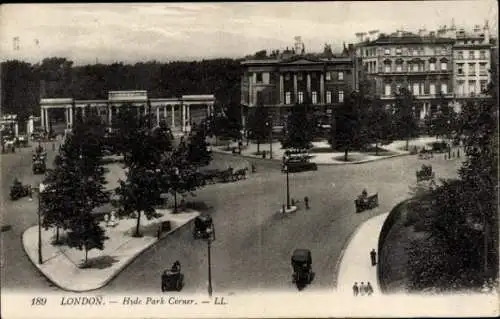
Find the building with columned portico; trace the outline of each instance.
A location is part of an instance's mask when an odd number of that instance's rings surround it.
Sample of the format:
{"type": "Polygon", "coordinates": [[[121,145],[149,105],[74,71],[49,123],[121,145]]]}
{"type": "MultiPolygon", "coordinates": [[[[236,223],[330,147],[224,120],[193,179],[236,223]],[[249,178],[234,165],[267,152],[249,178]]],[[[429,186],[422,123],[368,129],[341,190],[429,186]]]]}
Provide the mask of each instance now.
{"type": "Polygon", "coordinates": [[[165,121],[169,126],[173,132],[189,132],[192,124],[198,124],[207,117],[213,114],[214,110],[215,97],[211,94],[205,95],[184,95],[180,97],[170,98],[149,98],[146,90],[136,90],[132,91],[109,91],[107,100],[77,100],[70,98],[43,98],[40,100],[41,112],[41,126],[44,131],[48,132],[51,126],[51,114],[55,109],[64,110],[65,121],[67,129],[72,127],[74,116],[73,112],[80,112],[82,116],[85,116],[85,109],[89,107],[97,110],[97,114],[109,125],[111,125],[113,117],[119,113],[121,107],[125,105],[131,105],[137,107],[138,112],[145,114],[149,111],[149,107],[151,107],[151,114],[155,114],[156,121],[153,125],[159,125],[160,122],[165,121]]]}

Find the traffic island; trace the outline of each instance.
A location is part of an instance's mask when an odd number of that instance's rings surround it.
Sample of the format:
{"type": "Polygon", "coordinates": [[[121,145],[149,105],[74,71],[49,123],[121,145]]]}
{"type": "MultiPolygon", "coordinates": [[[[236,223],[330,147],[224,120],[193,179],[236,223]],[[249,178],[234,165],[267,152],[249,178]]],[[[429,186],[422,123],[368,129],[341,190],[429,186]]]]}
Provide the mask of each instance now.
{"type": "Polygon", "coordinates": [[[278,213],[283,214],[288,214],[296,212],[298,208],[296,207],[298,206],[292,206],[286,207],[284,204],[283,206],[278,212],[278,213]]]}
{"type": "MultiPolygon", "coordinates": [[[[137,223],[137,219],[126,219],[118,220],[116,224],[112,226],[105,222],[101,222],[101,226],[106,230],[106,235],[110,238],[105,241],[103,250],[92,249],[88,253],[87,260],[85,261],[85,251],[74,249],[65,245],[55,246],[51,244],[55,236],[55,229],[41,230],[43,264],[38,264],[38,225],[32,226],[25,231],[22,236],[23,247],[28,257],[39,270],[46,277],[55,285],[61,289],[68,291],[82,292],[99,289],[107,284],[123,270],[129,264],[142,253],[165,237],[188,223],[200,214],[196,211],[191,211],[174,214],[169,210],[157,210],[161,217],[149,221],[146,217],[141,218],[141,225],[140,230],[143,237],[132,237],[137,223]],[[165,228],[159,236],[158,229],[169,223],[169,228],[165,228]]],[[[61,232],[61,240],[66,236],[61,232]]]]}

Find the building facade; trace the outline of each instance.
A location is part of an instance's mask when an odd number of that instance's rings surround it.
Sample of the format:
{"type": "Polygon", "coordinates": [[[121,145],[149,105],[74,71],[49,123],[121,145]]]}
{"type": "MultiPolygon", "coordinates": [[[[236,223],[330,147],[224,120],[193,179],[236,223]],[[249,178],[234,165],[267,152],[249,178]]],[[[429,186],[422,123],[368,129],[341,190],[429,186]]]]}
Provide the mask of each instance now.
{"type": "Polygon", "coordinates": [[[356,81],[353,67],[352,58],[348,56],[323,58],[317,56],[301,54],[297,55],[276,57],[257,60],[253,59],[246,60],[241,63],[244,69],[241,81],[241,102],[243,109],[243,123],[250,112],[258,105],[269,108],[274,126],[283,126],[288,113],[294,105],[304,103],[311,105],[316,112],[321,112],[326,117],[330,117],[336,106],[343,102],[345,98],[353,89],[356,81]]]}
{"type": "Polygon", "coordinates": [[[430,114],[436,104],[435,102],[443,96],[451,100],[453,96],[453,48],[454,40],[450,38],[437,37],[432,35],[426,36],[399,31],[389,35],[382,34],[376,39],[371,41],[367,39],[356,44],[356,54],[361,63],[367,78],[374,84],[374,93],[389,106],[394,104],[397,94],[401,88],[407,88],[417,99],[417,106],[421,119],[430,114]]]}
{"type": "Polygon", "coordinates": [[[487,23],[482,27],[476,25],[472,31],[467,31],[463,29],[457,30],[454,35],[455,41],[453,48],[454,60],[454,75],[455,99],[459,101],[470,98],[485,96],[485,91],[491,79],[490,68],[491,70],[491,53],[492,45],[490,42],[489,27],[487,23]]]}
{"type": "Polygon", "coordinates": [[[41,125],[42,129],[48,132],[51,126],[51,120],[50,113],[57,109],[64,110],[66,127],[70,128],[73,123],[74,116],[73,112],[77,112],[85,117],[85,108],[90,107],[96,109],[99,116],[110,126],[113,118],[119,112],[121,106],[128,105],[136,106],[138,112],[146,115],[151,106],[151,113],[156,115],[156,125],[163,121],[167,123],[174,132],[186,132],[190,130],[192,124],[199,124],[199,122],[214,113],[214,107],[215,99],[214,95],[185,95],[179,98],[149,98],[145,90],[139,91],[109,91],[107,100],[75,100],[71,98],[44,98],[40,100],[41,112],[41,125]]]}

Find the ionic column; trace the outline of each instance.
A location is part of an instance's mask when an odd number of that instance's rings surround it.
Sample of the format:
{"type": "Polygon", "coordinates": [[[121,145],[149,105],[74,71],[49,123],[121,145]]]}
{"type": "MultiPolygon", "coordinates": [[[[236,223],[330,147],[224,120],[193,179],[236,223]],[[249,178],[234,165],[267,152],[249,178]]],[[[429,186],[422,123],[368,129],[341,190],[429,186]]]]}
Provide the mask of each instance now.
{"type": "Polygon", "coordinates": [[[172,115],[171,122],[171,128],[173,129],[175,126],[175,106],[173,103],[171,106],[171,117],[172,115]]]}
{"type": "Polygon", "coordinates": [[[112,122],[112,105],[108,105],[108,111],[109,123],[111,126],[112,122]]]}
{"type": "Polygon", "coordinates": [[[159,126],[160,122],[160,108],[161,107],[157,106],[156,111],[157,115],[156,113],[157,117],[156,115],[157,119],[157,126],[159,126]]]}
{"type": "Polygon", "coordinates": [[[46,127],[45,131],[49,131],[48,130],[50,126],[49,111],[48,109],[45,109],[45,124],[46,122],[45,129],[46,127]]]}
{"type": "Polygon", "coordinates": [[[44,109],[41,105],[41,114],[40,112],[41,124],[42,128],[45,132],[46,125],[45,127],[45,107],[44,109]]]}
{"type": "Polygon", "coordinates": [[[311,97],[311,78],[310,73],[307,73],[307,91],[308,97],[311,97]]]}
{"type": "Polygon", "coordinates": [[[325,103],[324,90],[324,75],[325,74],[321,73],[320,78],[320,103],[325,103]]]}
{"type": "Polygon", "coordinates": [[[297,103],[298,99],[297,94],[298,96],[298,90],[297,75],[295,72],[293,76],[294,93],[294,100],[293,98],[294,103],[297,103]]]}
{"type": "Polygon", "coordinates": [[[19,135],[19,132],[17,120],[16,123],[14,125],[14,132],[16,137],[20,136],[19,135]]]}
{"type": "Polygon", "coordinates": [[[280,92],[279,90],[280,96],[280,104],[284,104],[284,79],[283,74],[280,74],[280,92]]]}
{"type": "Polygon", "coordinates": [[[74,116],[72,107],[70,107],[69,110],[69,122],[72,128],[73,128],[73,116],[74,116]]]}
{"type": "Polygon", "coordinates": [[[181,126],[183,133],[185,130],[186,114],[186,108],[184,104],[182,104],[182,108],[181,113],[182,111],[182,118],[181,116],[182,121],[181,126]]]}
{"type": "Polygon", "coordinates": [[[82,110],[82,119],[86,118],[85,117],[85,107],[83,107],[82,110]]]}
{"type": "Polygon", "coordinates": [[[69,112],[67,106],[65,109],[65,118],[66,128],[68,128],[69,120],[69,112]]]}
{"type": "Polygon", "coordinates": [[[191,105],[189,104],[186,109],[187,113],[186,120],[188,124],[189,127],[191,124],[190,109],[191,105]]]}

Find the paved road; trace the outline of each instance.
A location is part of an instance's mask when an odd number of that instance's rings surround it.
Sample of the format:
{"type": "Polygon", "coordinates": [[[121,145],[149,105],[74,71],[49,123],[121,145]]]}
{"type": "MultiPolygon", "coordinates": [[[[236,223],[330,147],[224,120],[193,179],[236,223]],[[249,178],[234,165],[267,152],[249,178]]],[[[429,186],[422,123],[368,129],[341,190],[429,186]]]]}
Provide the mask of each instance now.
{"type": "MultiPolygon", "coordinates": [[[[9,197],[10,186],[16,177],[21,180],[24,184],[38,185],[44,175],[33,175],[31,170],[32,160],[31,156],[33,148],[25,148],[17,149],[16,153],[4,154],[1,155],[1,182],[0,197],[1,225],[10,225],[12,229],[1,233],[1,275],[2,289],[24,289],[28,288],[46,290],[56,290],[27,258],[22,247],[21,236],[25,229],[37,223],[37,215],[36,196],[34,201],[30,202],[25,198],[12,202],[9,197]]],[[[47,144],[48,156],[47,163],[49,167],[53,162],[54,154],[51,150],[51,144],[47,144]]]]}
{"type": "MultiPolygon", "coordinates": [[[[423,163],[414,157],[400,157],[363,165],[335,166],[321,166],[317,172],[295,174],[290,178],[292,198],[303,198],[306,194],[310,199],[312,208],[307,211],[301,210],[287,217],[281,217],[276,212],[285,199],[284,185],[285,176],[277,171],[262,171],[254,174],[247,180],[234,183],[209,186],[198,193],[197,200],[202,200],[213,207],[212,215],[216,226],[217,239],[212,245],[212,271],[214,291],[228,293],[254,289],[286,290],[295,289],[291,282],[290,256],[293,249],[302,247],[311,249],[313,256],[313,268],[316,273],[316,279],[308,289],[322,289],[335,287],[337,263],[343,248],[350,235],[359,224],[372,216],[389,211],[393,206],[408,196],[409,190],[408,185],[415,183],[415,171],[423,163]],[[381,204],[377,209],[359,214],[354,213],[353,199],[364,187],[370,192],[378,192],[381,204]]],[[[189,226],[169,237],[136,260],[115,280],[102,290],[108,292],[138,291],[145,292],[159,292],[160,274],[176,260],[181,261],[186,280],[185,292],[205,292],[207,285],[207,245],[202,241],[193,241],[189,226]]],[[[442,159],[435,159],[433,164],[438,176],[453,176],[459,163],[446,162],[442,159]]],[[[367,254],[373,247],[367,247],[367,254]]]]}
{"type": "MultiPolygon", "coordinates": [[[[373,216],[387,211],[408,195],[408,185],[415,182],[415,170],[423,163],[414,157],[403,157],[361,165],[335,166],[321,166],[317,172],[309,172],[290,175],[291,197],[299,199],[306,195],[310,198],[311,210],[301,210],[284,218],[276,213],[285,199],[285,175],[279,172],[279,164],[262,160],[254,160],[258,170],[246,180],[233,183],[210,185],[198,192],[195,200],[202,201],[208,204],[216,226],[217,239],[212,245],[213,278],[214,292],[235,292],[242,289],[266,288],[276,290],[294,289],[291,282],[290,254],[296,248],[302,247],[311,249],[313,254],[313,268],[316,273],[316,279],[308,289],[334,287],[337,262],[343,247],[352,231],[363,221],[373,216]],[[353,199],[364,187],[370,192],[379,192],[380,208],[360,214],[354,214],[353,199]]],[[[1,208],[4,213],[2,223],[12,225],[12,230],[2,233],[2,287],[10,289],[21,289],[25,288],[55,290],[27,259],[21,246],[21,235],[23,230],[37,222],[35,203],[26,201],[12,202],[7,198],[9,186],[15,176],[22,176],[23,182],[35,184],[41,177],[32,177],[30,149],[21,153],[2,155],[2,195],[1,208]]],[[[102,291],[107,292],[139,291],[144,292],[159,292],[161,271],[179,259],[186,277],[185,292],[204,292],[207,285],[207,245],[202,241],[193,241],[189,226],[180,230],[140,256],[102,291]]],[[[454,174],[456,166],[441,159],[432,161],[438,175],[454,174]]],[[[221,161],[232,159],[232,155],[214,154],[214,160],[221,161]]],[[[54,155],[49,153],[49,162],[54,155]]]]}

